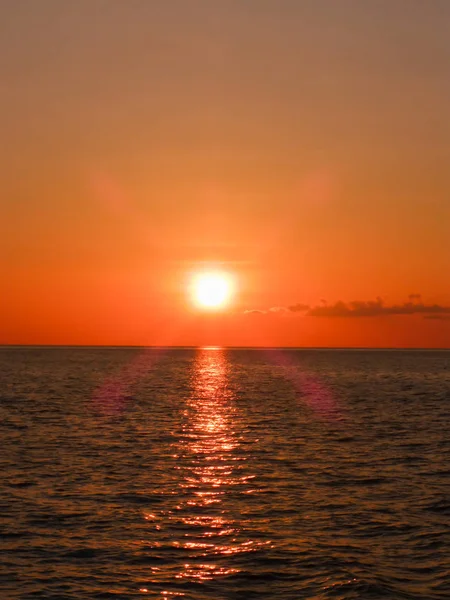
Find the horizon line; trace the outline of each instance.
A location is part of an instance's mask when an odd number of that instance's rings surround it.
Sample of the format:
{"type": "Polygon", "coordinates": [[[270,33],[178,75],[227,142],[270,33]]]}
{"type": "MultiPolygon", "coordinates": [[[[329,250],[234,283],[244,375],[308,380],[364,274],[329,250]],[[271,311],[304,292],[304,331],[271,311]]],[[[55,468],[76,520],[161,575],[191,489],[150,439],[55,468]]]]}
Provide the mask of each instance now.
{"type": "Polygon", "coordinates": [[[180,350],[273,350],[333,350],[388,351],[450,351],[450,346],[436,347],[430,347],[412,346],[408,347],[398,346],[295,346],[253,346],[235,345],[231,346],[209,345],[146,345],[106,344],[4,344],[0,343],[0,348],[56,348],[74,348],[85,349],[89,348],[98,349],[149,349],[153,350],[157,349],[180,350]]]}

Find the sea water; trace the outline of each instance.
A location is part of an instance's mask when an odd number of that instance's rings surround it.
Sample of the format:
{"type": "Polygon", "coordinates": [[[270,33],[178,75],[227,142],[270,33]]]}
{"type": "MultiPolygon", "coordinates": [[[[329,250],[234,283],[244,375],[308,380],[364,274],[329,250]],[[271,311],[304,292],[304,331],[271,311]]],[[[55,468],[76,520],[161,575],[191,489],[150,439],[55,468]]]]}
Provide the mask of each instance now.
{"type": "Polygon", "coordinates": [[[37,598],[67,600],[107,598],[258,599],[450,599],[450,351],[381,351],[200,349],[40,348],[0,348],[2,578],[0,597],[6,600],[37,598]]]}

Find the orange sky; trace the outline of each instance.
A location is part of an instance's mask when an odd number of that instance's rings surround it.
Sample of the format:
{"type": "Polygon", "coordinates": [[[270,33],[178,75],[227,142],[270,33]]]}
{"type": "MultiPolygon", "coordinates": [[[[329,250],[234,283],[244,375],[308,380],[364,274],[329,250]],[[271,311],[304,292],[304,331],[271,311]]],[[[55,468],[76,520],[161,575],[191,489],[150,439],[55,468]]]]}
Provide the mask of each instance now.
{"type": "Polygon", "coordinates": [[[77,2],[4,0],[0,6],[0,134],[0,343],[339,346],[450,346],[450,283],[450,39],[448,35],[450,4],[444,0],[303,0],[154,0],[81,0],[77,2]],[[222,314],[206,314],[192,308],[187,295],[187,273],[207,265],[219,265],[236,275],[240,286],[234,305],[222,314]],[[410,302],[409,294],[419,294],[409,315],[383,311],[367,316],[268,310],[303,303],[309,307],[383,299],[383,308],[410,302]]]}

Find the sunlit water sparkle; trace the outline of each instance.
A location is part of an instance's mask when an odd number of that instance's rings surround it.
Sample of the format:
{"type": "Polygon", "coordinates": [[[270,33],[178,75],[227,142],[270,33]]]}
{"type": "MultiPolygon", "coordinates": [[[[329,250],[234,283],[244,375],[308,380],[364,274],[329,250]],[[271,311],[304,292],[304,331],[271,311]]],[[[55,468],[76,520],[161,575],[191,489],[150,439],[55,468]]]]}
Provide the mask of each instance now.
{"type": "Polygon", "coordinates": [[[0,350],[2,457],[3,484],[1,502],[4,555],[0,597],[9,599],[182,598],[187,600],[268,598],[307,599],[442,599],[450,597],[448,550],[450,546],[450,352],[388,351],[184,350],[4,348],[0,350]]]}

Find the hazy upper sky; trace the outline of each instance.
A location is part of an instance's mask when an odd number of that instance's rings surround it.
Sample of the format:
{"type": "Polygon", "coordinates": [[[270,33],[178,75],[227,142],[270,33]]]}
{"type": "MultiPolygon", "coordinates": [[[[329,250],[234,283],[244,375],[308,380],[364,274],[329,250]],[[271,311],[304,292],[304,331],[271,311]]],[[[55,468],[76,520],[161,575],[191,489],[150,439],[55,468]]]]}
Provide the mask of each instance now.
{"type": "Polygon", "coordinates": [[[450,2],[444,0],[4,0],[0,1],[0,277],[0,343],[127,343],[317,345],[450,345],[450,280],[450,2]],[[203,264],[220,264],[238,276],[240,291],[232,311],[220,316],[195,314],[185,297],[187,275],[203,264]],[[312,306],[381,298],[386,306],[403,304],[410,294],[422,294],[413,303],[443,307],[427,319],[424,315],[310,316],[295,313],[243,314],[249,310],[304,303],[312,306]]]}

